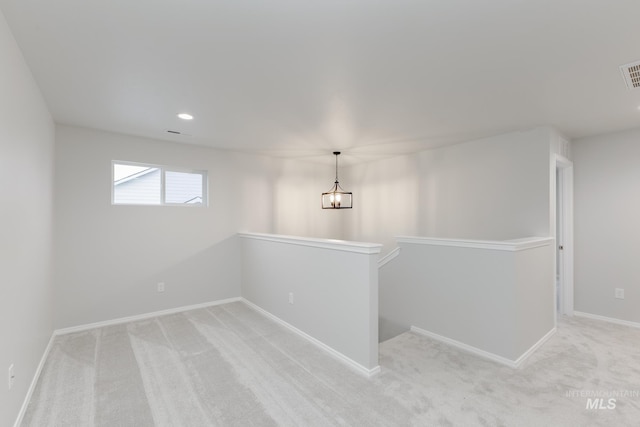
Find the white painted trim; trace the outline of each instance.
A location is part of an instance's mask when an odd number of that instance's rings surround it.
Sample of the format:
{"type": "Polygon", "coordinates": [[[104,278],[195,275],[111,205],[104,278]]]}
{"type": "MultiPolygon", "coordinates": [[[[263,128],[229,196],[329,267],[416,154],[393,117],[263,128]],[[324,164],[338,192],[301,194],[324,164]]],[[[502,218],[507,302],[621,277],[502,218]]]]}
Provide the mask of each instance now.
{"type": "Polygon", "coordinates": [[[557,331],[555,327],[546,334],[515,361],[477,348],[453,339],[431,332],[415,326],[411,326],[411,331],[455,347],[484,358],[507,366],[513,368],[519,368],[524,361],[529,357],[557,331]]]}
{"type": "Polygon", "coordinates": [[[540,347],[553,336],[557,332],[557,328],[553,327],[552,329],[539,340],[516,360],[515,363],[519,368],[522,364],[526,360],[540,347]]]}
{"type": "MultiPolygon", "coordinates": [[[[560,299],[561,305],[560,310],[563,315],[572,316],[574,311],[574,268],[573,207],[573,163],[564,157],[556,154],[553,159],[554,163],[553,184],[553,201],[552,205],[554,212],[553,232],[556,236],[558,226],[555,211],[558,207],[556,205],[556,172],[562,175],[561,179],[562,191],[562,204],[560,207],[562,224],[561,225],[562,235],[556,245],[554,252],[554,257],[558,245],[563,245],[563,249],[561,259],[561,266],[556,266],[560,271],[561,283],[560,287],[561,292],[560,299]]],[[[558,277],[558,271],[556,271],[554,277],[558,277]]]]}
{"type": "Polygon", "coordinates": [[[572,167],[573,166],[573,162],[566,157],[562,155],[558,154],[554,154],[553,158],[554,162],[554,165],[558,166],[562,168],[568,167],[572,167]]]}
{"type": "Polygon", "coordinates": [[[406,236],[400,236],[396,237],[398,243],[417,244],[439,246],[462,247],[467,248],[506,251],[521,251],[550,245],[554,239],[550,237],[530,237],[519,239],[501,241],[479,240],[453,239],[421,237],[406,236]]]}
{"type": "Polygon", "coordinates": [[[109,326],[136,321],[143,320],[155,317],[161,316],[218,305],[241,301],[241,296],[227,299],[179,307],[137,315],[125,317],[104,321],[70,327],[66,328],[58,329],[53,332],[55,336],[84,331],[102,327],[109,326]]]}
{"type": "Polygon", "coordinates": [[[382,267],[389,262],[394,259],[399,255],[400,251],[400,247],[397,247],[383,257],[378,261],[378,268],[382,267]]]}
{"type": "Polygon", "coordinates": [[[33,377],[15,422],[13,427],[20,427],[27,409],[29,403],[36,386],[45,363],[54,342],[55,335],[53,332],[44,351],[33,377]]]}
{"type": "Polygon", "coordinates": [[[636,322],[619,319],[598,315],[583,312],[575,311],[573,313],[575,316],[587,318],[595,320],[605,321],[610,323],[637,328],[640,328],[640,323],[636,322]]]}
{"type": "Polygon", "coordinates": [[[516,362],[498,355],[477,348],[453,339],[431,332],[415,326],[411,326],[411,331],[418,334],[422,335],[455,347],[468,352],[513,368],[517,368],[518,366],[516,362]]]}
{"type": "Polygon", "coordinates": [[[329,239],[310,238],[293,236],[243,232],[244,233],[238,233],[238,237],[257,240],[264,240],[274,242],[294,245],[305,246],[366,254],[377,254],[381,252],[382,244],[329,239]]]}
{"type": "Polygon", "coordinates": [[[335,357],[344,363],[358,371],[358,372],[370,377],[380,372],[380,365],[370,369],[353,360],[345,355],[306,333],[297,328],[292,325],[260,307],[244,298],[240,299],[251,308],[283,326],[335,357]]]}

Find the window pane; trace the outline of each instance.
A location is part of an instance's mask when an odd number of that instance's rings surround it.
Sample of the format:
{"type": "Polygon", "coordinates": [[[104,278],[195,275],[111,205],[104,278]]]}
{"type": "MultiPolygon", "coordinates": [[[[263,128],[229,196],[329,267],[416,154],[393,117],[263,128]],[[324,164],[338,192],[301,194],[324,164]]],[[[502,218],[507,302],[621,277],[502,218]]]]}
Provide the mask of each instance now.
{"type": "Polygon", "coordinates": [[[190,173],[167,171],[165,174],[165,202],[175,204],[203,204],[203,175],[199,173],[190,173]]]}
{"type": "Polygon", "coordinates": [[[113,177],[114,175],[113,190],[114,204],[161,204],[161,180],[160,169],[153,167],[122,164],[113,164],[113,177]]]}

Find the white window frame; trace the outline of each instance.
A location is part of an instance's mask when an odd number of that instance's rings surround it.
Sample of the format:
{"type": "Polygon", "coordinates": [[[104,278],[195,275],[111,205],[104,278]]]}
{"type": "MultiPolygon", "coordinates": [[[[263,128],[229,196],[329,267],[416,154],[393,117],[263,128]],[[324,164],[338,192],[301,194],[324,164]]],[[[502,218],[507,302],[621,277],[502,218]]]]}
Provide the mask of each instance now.
{"type": "Polygon", "coordinates": [[[144,163],[128,161],[112,160],[111,165],[111,205],[116,206],[180,206],[196,208],[203,207],[208,207],[209,203],[208,186],[208,170],[198,170],[148,163],[144,163]],[[160,185],[160,204],[126,203],[115,203],[114,169],[116,164],[159,169],[161,182],[160,185]],[[166,187],[165,182],[165,176],[166,172],[172,172],[198,174],[202,176],[202,204],[175,203],[167,203],[165,200],[166,187]]]}

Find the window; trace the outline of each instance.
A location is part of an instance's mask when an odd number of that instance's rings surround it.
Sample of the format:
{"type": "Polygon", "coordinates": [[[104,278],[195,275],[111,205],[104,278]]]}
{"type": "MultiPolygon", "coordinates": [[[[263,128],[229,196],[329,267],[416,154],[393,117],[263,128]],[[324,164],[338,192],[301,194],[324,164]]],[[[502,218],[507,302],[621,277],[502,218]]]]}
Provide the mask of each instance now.
{"type": "Polygon", "coordinates": [[[115,161],[112,164],[112,204],[131,205],[184,205],[207,206],[207,176],[206,171],[191,171],[162,166],[115,161]]]}

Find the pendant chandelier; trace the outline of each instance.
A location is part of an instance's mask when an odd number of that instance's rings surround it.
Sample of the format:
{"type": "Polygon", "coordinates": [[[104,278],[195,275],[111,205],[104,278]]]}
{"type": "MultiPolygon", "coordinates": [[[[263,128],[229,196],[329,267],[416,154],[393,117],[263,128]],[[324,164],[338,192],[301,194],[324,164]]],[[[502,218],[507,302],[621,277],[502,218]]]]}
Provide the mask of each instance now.
{"type": "Polygon", "coordinates": [[[338,151],[332,152],[336,157],[336,171],[335,182],[332,188],[327,192],[322,193],[322,209],[348,209],[352,208],[352,192],[346,192],[340,187],[338,179],[338,157],[341,153],[338,151]]]}

